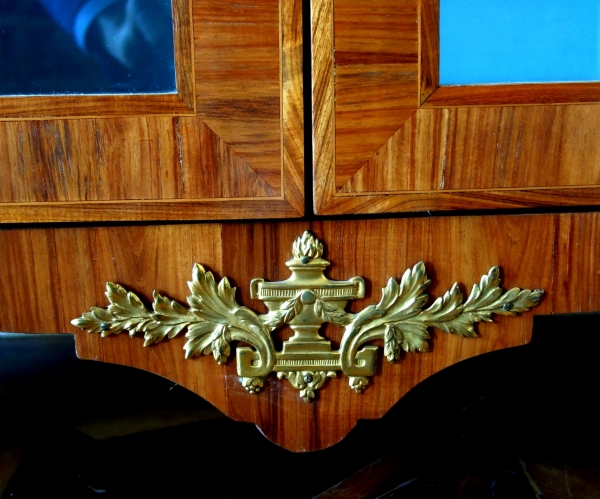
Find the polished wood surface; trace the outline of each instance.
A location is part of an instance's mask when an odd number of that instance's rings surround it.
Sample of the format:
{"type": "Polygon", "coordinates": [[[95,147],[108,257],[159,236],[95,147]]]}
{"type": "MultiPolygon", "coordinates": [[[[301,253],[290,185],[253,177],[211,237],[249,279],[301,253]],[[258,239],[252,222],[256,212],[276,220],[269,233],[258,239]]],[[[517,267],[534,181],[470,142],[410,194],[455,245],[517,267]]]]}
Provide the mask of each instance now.
{"type": "MultiPolygon", "coordinates": [[[[296,452],[323,449],[341,440],[360,419],[378,418],[420,381],[452,364],[485,352],[526,344],[531,339],[533,314],[595,311],[600,308],[600,213],[513,216],[433,217],[335,221],[60,227],[27,225],[0,230],[1,303],[0,330],[27,333],[74,333],[80,358],[132,366],[164,376],[202,396],[233,419],[256,423],[270,440],[296,452]],[[458,280],[465,294],[493,264],[502,267],[503,287],[542,288],[548,293],[538,308],[518,318],[498,317],[494,324],[478,324],[478,339],[463,339],[433,330],[430,352],[404,355],[394,366],[386,363],[380,351],[377,373],[363,395],[350,390],[346,376],[327,381],[314,402],[306,405],[287,381],[272,376],[260,396],[249,395],[239,382],[234,359],[219,367],[210,356],[185,361],[182,337],[143,349],[142,340],[121,335],[104,339],[75,329],[69,322],[93,306],[106,306],[105,282],[119,282],[150,303],[153,289],[184,303],[192,267],[196,261],[237,286],[239,302],[264,313],[263,303],[249,299],[249,281],[257,276],[273,281],[287,278],[291,242],[308,227],[325,242],[330,278],[343,280],[359,274],[367,279],[367,297],[348,306],[354,311],[378,302],[385,282],[423,259],[432,280],[429,296],[438,297],[458,280]]],[[[5,116],[0,122],[0,223],[233,220],[300,217],[304,210],[304,124],[303,119],[302,6],[300,0],[257,0],[249,4],[212,0],[188,3],[178,18],[178,58],[191,80],[178,73],[180,94],[173,102],[132,97],[83,98],[75,104],[57,97],[55,108],[36,100],[0,99],[5,116]]],[[[353,0],[313,0],[311,14],[312,71],[315,209],[319,215],[591,205],[600,200],[600,113],[593,84],[547,87],[545,93],[526,88],[461,91],[438,87],[437,0],[375,0],[365,5],[353,0]]],[[[337,348],[342,331],[328,325],[324,333],[337,348]]],[[[287,329],[275,334],[276,345],[289,337],[287,329]]]]}
{"type": "Polygon", "coordinates": [[[0,127],[5,137],[13,137],[14,141],[0,141],[0,153],[12,167],[8,169],[0,187],[1,197],[4,202],[130,200],[218,198],[278,196],[276,192],[238,155],[229,148],[223,147],[220,138],[198,118],[147,117],[102,119],[1,122],[0,127]],[[217,176],[217,182],[210,182],[211,176],[217,176]],[[236,183],[236,176],[245,181],[236,183]]]}
{"type": "Polygon", "coordinates": [[[314,205],[314,213],[319,213],[335,191],[335,150],[334,63],[332,54],[333,46],[333,2],[329,0],[313,0],[311,12],[311,26],[312,98],[313,167],[314,205]]]}
{"type": "Polygon", "coordinates": [[[197,2],[194,9],[197,109],[207,127],[218,136],[224,147],[230,148],[255,168],[257,173],[264,176],[279,190],[281,170],[281,98],[279,35],[280,29],[279,3],[272,0],[259,0],[251,4],[241,4],[233,0],[227,1],[214,0],[197,2]]]}
{"type": "Polygon", "coordinates": [[[455,86],[439,86],[439,0],[403,0],[387,6],[384,0],[359,5],[355,0],[319,0],[318,4],[331,10],[331,19],[319,17],[318,7],[313,13],[313,48],[313,89],[315,212],[324,215],[418,211],[511,208],[542,206],[597,205],[600,201],[600,155],[597,147],[600,115],[600,84],[592,83],[455,86]],[[328,22],[334,25],[334,36],[324,36],[329,30],[328,22]]]}
{"type": "Polygon", "coordinates": [[[600,83],[592,82],[583,82],[579,83],[552,83],[491,85],[479,86],[474,85],[462,86],[438,86],[432,94],[421,104],[425,107],[480,106],[512,105],[516,104],[523,105],[577,103],[600,103],[600,83]]]}
{"type": "MultiPolygon", "coordinates": [[[[415,384],[452,363],[489,351],[527,343],[531,338],[533,314],[594,311],[600,309],[600,273],[596,271],[600,253],[600,214],[567,214],[487,217],[449,217],[302,223],[207,224],[125,227],[18,229],[0,231],[0,260],[5,285],[1,287],[0,330],[30,333],[75,333],[78,354],[82,358],[128,365],[160,374],[196,392],[234,419],[255,422],[268,438],[289,449],[303,451],[325,448],[340,440],[362,418],[379,418],[415,384]],[[290,272],[285,266],[293,240],[308,227],[326,243],[326,256],[332,263],[327,276],[333,279],[346,279],[357,274],[366,277],[367,297],[349,305],[353,312],[380,300],[380,289],[391,275],[398,279],[406,268],[423,259],[433,283],[428,292],[431,297],[439,296],[458,280],[465,294],[493,264],[501,265],[503,287],[542,288],[548,293],[536,310],[519,317],[498,317],[493,324],[479,323],[477,339],[463,339],[433,330],[432,348],[429,353],[405,354],[394,366],[384,362],[380,353],[377,374],[361,396],[351,391],[343,374],[325,384],[314,402],[306,405],[289,383],[270,377],[266,389],[258,396],[250,396],[239,383],[234,359],[219,367],[210,356],[184,361],[183,337],[143,349],[141,338],[130,339],[124,334],[103,339],[76,329],[69,322],[92,306],[106,306],[105,281],[116,281],[133,290],[149,304],[154,289],[184,303],[188,292],[186,284],[194,262],[200,262],[219,277],[228,276],[238,289],[238,301],[259,311],[265,311],[263,303],[249,299],[249,283],[254,276],[272,280],[286,279],[290,272]]],[[[341,337],[341,329],[328,327],[324,334],[336,345],[341,337]]],[[[276,344],[289,336],[288,329],[276,334],[276,344]]]]}
{"type": "Polygon", "coordinates": [[[416,108],[418,89],[418,61],[417,0],[388,1],[383,0],[362,4],[353,0],[318,1],[313,10],[313,99],[315,187],[315,205],[317,210],[363,166],[413,113],[416,108]],[[320,146],[333,143],[331,153],[321,152],[320,146]],[[319,121],[333,122],[334,127],[327,129],[319,121]],[[330,17],[321,17],[322,10],[330,13],[330,17]],[[329,31],[332,22],[333,28],[332,36],[325,36],[329,31]],[[317,134],[328,134],[317,139],[317,134]]]}
{"type": "MultiPolygon", "coordinates": [[[[282,147],[283,151],[282,166],[282,196],[292,209],[299,214],[305,214],[305,185],[304,170],[305,166],[304,143],[305,126],[304,115],[304,94],[303,77],[304,73],[303,52],[302,2],[298,0],[285,0],[280,4],[281,14],[283,56],[281,60],[282,96],[282,147]]],[[[306,68],[311,66],[307,60],[306,68]]]]}
{"type": "Polygon", "coordinates": [[[417,95],[417,34],[416,30],[417,10],[415,1],[379,0],[368,2],[359,2],[352,0],[335,0],[333,9],[335,62],[335,130],[336,188],[343,186],[413,112],[417,95]]]}
{"type": "Polygon", "coordinates": [[[169,94],[139,95],[87,95],[75,96],[70,95],[48,96],[7,96],[0,97],[0,121],[22,119],[47,119],[57,117],[63,117],[80,118],[102,116],[111,117],[118,116],[161,115],[194,116],[193,98],[189,103],[182,99],[179,93],[169,94]]]}
{"type": "Polygon", "coordinates": [[[565,105],[561,106],[454,108],[438,110],[428,110],[422,109],[417,112],[417,133],[415,151],[415,168],[423,177],[426,172],[434,172],[435,180],[429,186],[419,185],[422,189],[485,189],[531,187],[542,188],[600,185],[600,105],[565,105]]]}
{"type": "Polygon", "coordinates": [[[108,220],[121,222],[157,220],[164,221],[188,221],[216,219],[221,220],[239,220],[261,218],[277,219],[298,217],[298,213],[287,200],[279,198],[241,198],[237,199],[220,198],[206,200],[120,201],[29,203],[19,203],[0,205],[0,212],[7,223],[28,223],[33,220],[43,222],[50,220],[54,222],[79,222],[83,220],[90,222],[104,222],[108,220]]]}
{"type": "Polygon", "coordinates": [[[174,2],[176,37],[178,95],[168,96],[80,96],[0,98],[0,141],[0,223],[123,220],[169,220],[298,217],[304,212],[304,133],[302,91],[302,29],[300,0],[260,0],[244,5],[233,2],[191,2],[180,0],[174,2]],[[173,98],[182,105],[168,104],[173,98]],[[13,108],[17,100],[22,108],[13,108]]]}
{"type": "Polygon", "coordinates": [[[600,169],[594,166],[600,164],[600,114],[598,105],[567,105],[563,106],[499,107],[469,107],[442,109],[421,109],[395,133],[385,146],[364,165],[361,171],[342,188],[341,192],[352,193],[453,190],[540,188],[595,185],[600,185],[600,169]]]}
{"type": "Polygon", "coordinates": [[[439,86],[439,67],[440,47],[439,24],[439,13],[440,5],[439,0],[421,0],[420,7],[419,39],[420,51],[419,55],[420,71],[420,82],[419,104],[423,104],[439,86]]]}

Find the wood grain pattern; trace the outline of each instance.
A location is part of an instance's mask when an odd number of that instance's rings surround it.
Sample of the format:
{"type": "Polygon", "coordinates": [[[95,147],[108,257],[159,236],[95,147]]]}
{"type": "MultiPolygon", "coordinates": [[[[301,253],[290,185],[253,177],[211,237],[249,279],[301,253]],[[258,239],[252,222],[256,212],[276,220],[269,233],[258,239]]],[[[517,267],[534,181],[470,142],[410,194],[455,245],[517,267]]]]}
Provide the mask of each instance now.
{"type": "Polygon", "coordinates": [[[562,215],[558,216],[557,233],[555,247],[555,258],[553,288],[552,296],[553,308],[556,313],[569,313],[593,311],[598,311],[600,307],[600,213],[586,213],[584,214],[562,215]]]}
{"type": "Polygon", "coordinates": [[[342,187],[386,142],[413,113],[417,106],[418,78],[417,3],[412,0],[395,1],[385,0],[363,3],[346,0],[336,0],[334,4],[335,98],[335,163],[336,189],[342,187]]]}
{"type": "Polygon", "coordinates": [[[208,0],[194,4],[197,111],[202,120],[227,144],[261,175],[276,190],[280,190],[281,160],[280,71],[279,2],[271,0],[257,0],[242,4],[234,0],[208,0]]]}
{"type": "Polygon", "coordinates": [[[329,200],[328,204],[318,214],[323,215],[399,213],[412,212],[426,212],[458,210],[482,210],[547,207],[554,206],[589,206],[597,204],[600,194],[600,187],[561,187],[559,188],[500,189],[486,189],[431,191],[405,191],[401,193],[391,193],[381,192],[362,194],[338,195],[329,200]]]}
{"type": "Polygon", "coordinates": [[[303,78],[304,69],[303,58],[303,41],[302,2],[295,0],[283,0],[281,4],[281,11],[282,55],[281,59],[282,73],[282,145],[283,153],[282,184],[283,196],[299,214],[304,212],[304,132],[304,101],[303,78]]]}
{"type": "Polygon", "coordinates": [[[313,0],[311,12],[312,62],[312,111],[314,207],[315,213],[319,213],[335,193],[335,120],[334,85],[333,0],[313,0]]]}
{"type": "Polygon", "coordinates": [[[195,118],[182,118],[180,129],[181,154],[178,165],[182,174],[189,173],[182,181],[184,191],[180,197],[184,198],[189,197],[193,199],[212,198],[260,197],[275,196],[280,194],[270,186],[235,150],[218,136],[201,120],[195,118]]]}
{"type": "Polygon", "coordinates": [[[336,73],[335,129],[336,151],[336,187],[341,188],[383,146],[415,111],[415,103],[417,96],[417,75],[414,64],[387,64],[383,65],[361,65],[337,66],[336,73]]]}
{"type": "Polygon", "coordinates": [[[423,104],[439,86],[439,62],[440,52],[439,29],[439,0],[420,0],[419,22],[419,78],[420,82],[419,93],[419,103],[423,104]]]}
{"type": "MultiPolygon", "coordinates": [[[[68,322],[93,305],[105,306],[104,285],[107,280],[120,282],[149,302],[153,288],[183,302],[188,292],[186,286],[194,262],[200,262],[219,276],[227,275],[238,288],[238,301],[264,312],[262,303],[249,299],[249,282],[255,276],[277,281],[290,275],[284,263],[289,258],[291,242],[308,226],[305,222],[284,223],[164,225],[160,226],[5,230],[0,232],[0,267],[6,270],[2,278],[11,285],[0,287],[0,330],[30,333],[74,333],[80,357],[124,364],[155,372],[193,390],[233,418],[257,423],[268,438],[292,450],[305,451],[328,447],[341,439],[361,418],[379,418],[415,384],[447,366],[480,353],[528,343],[532,330],[532,312],[519,318],[499,317],[494,324],[480,324],[478,339],[462,339],[434,331],[430,353],[404,355],[395,366],[379,360],[377,375],[362,396],[351,391],[344,376],[326,383],[315,402],[306,405],[290,385],[272,378],[260,396],[248,395],[238,381],[234,360],[219,367],[210,356],[184,361],[182,337],[145,349],[140,338],[130,339],[125,335],[103,339],[77,330],[68,322]]],[[[592,244],[599,232],[600,217],[592,214],[399,219],[311,223],[310,227],[326,244],[326,257],[333,262],[327,275],[333,279],[344,279],[357,274],[367,278],[367,297],[350,305],[354,312],[380,299],[380,289],[391,275],[398,279],[405,269],[424,259],[432,282],[429,295],[437,298],[457,279],[465,293],[495,263],[502,267],[504,287],[545,288],[550,295],[534,313],[598,310],[600,294],[590,292],[586,284],[600,288],[593,263],[599,257],[600,245],[592,244]],[[573,265],[580,269],[578,276],[592,273],[579,289],[566,281],[573,265]],[[568,260],[569,268],[560,268],[568,260]]],[[[341,329],[328,327],[324,333],[335,344],[340,343],[341,329]]],[[[276,333],[276,344],[286,338],[290,332],[276,333]]]]}
{"type": "Polygon", "coordinates": [[[191,14],[191,0],[172,0],[173,12],[175,58],[177,92],[172,94],[140,95],[104,95],[82,96],[73,95],[53,96],[26,96],[0,97],[0,119],[28,118],[116,116],[139,115],[193,115],[195,107],[194,96],[191,14]]]}
{"type": "Polygon", "coordinates": [[[275,192],[237,155],[197,118],[148,117],[103,119],[0,122],[0,157],[4,160],[0,165],[3,181],[0,185],[0,200],[7,203],[95,200],[186,199],[278,196],[275,192]]]}
{"type": "Polygon", "coordinates": [[[355,193],[381,192],[381,186],[386,186],[386,192],[517,188],[571,186],[600,186],[600,109],[598,105],[499,107],[434,109],[419,109],[414,120],[407,122],[396,134],[344,188],[342,192],[355,193]]]}
{"type": "Polygon", "coordinates": [[[195,96],[194,65],[193,23],[192,16],[193,0],[172,0],[174,40],[177,94],[195,114],[196,108],[195,96]]]}
{"type": "Polygon", "coordinates": [[[476,108],[421,109],[337,192],[321,210],[319,214],[374,213],[408,211],[510,208],[522,207],[594,205],[600,203],[600,148],[600,106],[596,104],[582,105],[485,107],[476,108]]]}
{"type": "Polygon", "coordinates": [[[369,65],[396,64],[414,64],[417,60],[417,2],[410,0],[376,0],[369,2],[359,2],[351,0],[334,0],[335,61],[337,65],[365,64],[369,65]]]}
{"type": "Polygon", "coordinates": [[[146,221],[150,220],[169,221],[226,220],[296,218],[299,214],[286,199],[279,198],[219,198],[215,199],[178,200],[112,201],[9,203],[0,204],[0,213],[3,223],[14,224],[25,223],[66,222],[75,223],[83,220],[87,222],[120,221],[146,221]]]}
{"type": "Polygon", "coordinates": [[[436,171],[436,183],[428,189],[485,189],[600,185],[600,105],[460,108],[433,110],[419,109],[418,114],[416,161],[417,170],[436,171]]]}
{"type": "Polygon", "coordinates": [[[600,83],[590,82],[582,82],[580,83],[546,83],[530,84],[494,85],[440,86],[421,104],[426,107],[479,106],[519,105],[582,103],[600,102],[600,83]]]}
{"type": "Polygon", "coordinates": [[[154,95],[121,95],[91,96],[60,96],[40,97],[36,96],[10,97],[0,97],[0,121],[26,119],[45,119],[57,117],[105,117],[146,115],[193,116],[194,112],[192,108],[176,94],[158,94],[154,95]]]}
{"type": "MultiPolygon", "coordinates": [[[[389,190],[410,191],[420,190],[428,187],[428,183],[423,184],[423,179],[419,178],[423,173],[423,169],[416,169],[414,164],[416,129],[416,118],[414,114],[403,124],[395,132],[373,156],[339,189],[338,193],[360,193],[377,191],[382,185],[386,186],[389,190]]],[[[339,166],[336,170],[336,180],[340,180],[339,166]]]]}
{"type": "MultiPolygon", "coordinates": [[[[333,95],[335,110],[330,109],[324,94],[313,94],[314,116],[325,122],[335,121],[334,136],[315,139],[315,211],[323,215],[467,209],[483,209],[549,206],[600,205],[600,162],[598,132],[600,128],[600,83],[498,85],[453,87],[439,87],[439,0],[421,0],[419,6],[418,55],[418,79],[412,82],[408,79],[393,81],[383,68],[394,71],[390,59],[408,46],[405,42],[418,31],[405,22],[400,29],[405,30],[403,42],[392,38],[395,31],[382,20],[380,25],[372,21],[382,12],[373,3],[373,19],[368,16],[370,6],[354,7],[355,2],[338,0],[334,17],[335,37],[330,48],[335,51],[335,87],[333,95]],[[335,143],[335,160],[331,154],[323,161],[320,146],[335,143]],[[338,58],[339,46],[345,49],[338,58]],[[348,66],[339,63],[348,59],[348,66]]],[[[314,76],[328,73],[320,59],[315,59],[314,76]]],[[[397,18],[408,20],[412,14],[407,0],[397,7],[408,9],[397,18]]],[[[315,127],[314,134],[332,131],[315,127]]],[[[411,63],[406,61],[404,69],[409,74],[411,63]]],[[[315,24],[314,31],[329,29],[315,24]]]]}
{"type": "MultiPolygon", "coordinates": [[[[214,218],[218,219],[297,216],[304,210],[301,2],[296,0],[267,0],[242,5],[232,2],[201,2],[191,5],[187,0],[174,1],[179,98],[187,101],[188,110],[160,111],[175,116],[148,116],[152,109],[123,108],[125,115],[135,113],[140,116],[119,116],[119,101],[112,101],[111,117],[93,117],[102,111],[91,97],[68,97],[78,110],[56,108],[71,114],[66,119],[36,120],[17,119],[0,121],[0,213],[0,223],[117,220],[181,219],[214,218]],[[192,46],[192,21],[196,40],[192,46]],[[180,213],[183,207],[191,211],[187,214],[180,213]],[[197,103],[199,116],[193,115],[197,103]]],[[[150,107],[155,96],[109,96],[110,99],[147,99],[150,107]]]]}
{"type": "Polygon", "coordinates": [[[320,0],[313,4],[312,19],[313,132],[315,211],[319,213],[340,188],[377,152],[413,112],[417,103],[417,3],[412,0],[397,2],[383,0],[362,4],[347,0],[320,0]]]}

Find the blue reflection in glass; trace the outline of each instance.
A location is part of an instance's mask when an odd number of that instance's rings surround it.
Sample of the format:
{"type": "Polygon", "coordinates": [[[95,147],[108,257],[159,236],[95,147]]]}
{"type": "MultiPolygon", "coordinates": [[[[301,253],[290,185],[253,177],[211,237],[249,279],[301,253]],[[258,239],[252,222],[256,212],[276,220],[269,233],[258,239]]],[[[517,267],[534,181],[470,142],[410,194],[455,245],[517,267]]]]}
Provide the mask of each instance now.
{"type": "Polygon", "coordinates": [[[176,88],[171,0],[0,0],[0,95],[106,94],[157,93],[175,93],[176,88]]]}
{"type": "Polygon", "coordinates": [[[440,0],[440,85],[545,82],[600,81],[600,0],[440,0]]]}

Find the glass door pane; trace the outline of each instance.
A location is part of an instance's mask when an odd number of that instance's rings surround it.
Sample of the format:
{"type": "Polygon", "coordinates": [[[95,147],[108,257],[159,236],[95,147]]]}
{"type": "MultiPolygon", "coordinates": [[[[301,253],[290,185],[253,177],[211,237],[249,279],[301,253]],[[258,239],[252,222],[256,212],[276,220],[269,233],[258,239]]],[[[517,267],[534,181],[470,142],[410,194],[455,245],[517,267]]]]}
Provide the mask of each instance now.
{"type": "Polygon", "coordinates": [[[0,0],[0,95],[121,94],[176,93],[173,33],[172,0],[0,0]]]}
{"type": "Polygon", "coordinates": [[[542,82],[600,81],[600,0],[440,0],[440,85],[449,85],[542,82]]]}

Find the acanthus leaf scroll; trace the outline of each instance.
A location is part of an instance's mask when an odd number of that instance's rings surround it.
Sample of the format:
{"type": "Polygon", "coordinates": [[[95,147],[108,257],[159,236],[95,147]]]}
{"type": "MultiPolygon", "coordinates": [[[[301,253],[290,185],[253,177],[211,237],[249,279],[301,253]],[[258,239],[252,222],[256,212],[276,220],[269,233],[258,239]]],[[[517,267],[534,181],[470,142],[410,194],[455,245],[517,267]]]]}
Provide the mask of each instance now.
{"type": "Polygon", "coordinates": [[[212,273],[197,264],[193,267],[192,280],[188,284],[191,294],[187,299],[189,308],[154,291],[152,309],[148,309],[136,295],[117,284],[107,283],[106,295],[110,303],[106,309],[95,307],[71,322],[77,327],[104,336],[128,331],[131,337],[143,333],[145,347],[172,338],[186,331],[185,358],[189,359],[203,355],[212,355],[219,364],[229,361],[232,341],[249,345],[236,348],[237,371],[241,382],[249,393],[256,394],[262,390],[270,373],[275,372],[279,379],[287,379],[305,402],[315,399],[315,392],[340,370],[348,376],[350,388],[361,394],[375,372],[379,347],[369,344],[376,340],[383,340],[383,352],[388,362],[395,363],[403,353],[427,352],[431,338],[427,329],[436,328],[446,333],[469,338],[477,337],[473,324],[483,321],[491,322],[494,314],[514,316],[537,305],[544,291],[513,288],[505,292],[500,287],[499,267],[494,267],[475,284],[466,302],[457,283],[425,309],[429,297],[425,292],[430,284],[423,261],[405,271],[399,282],[390,277],[378,305],[370,305],[355,314],[344,311],[348,301],[364,297],[364,280],[356,276],[346,281],[331,281],[323,274],[329,262],[323,259],[323,245],[308,230],[293,243],[293,258],[286,263],[293,275],[280,283],[254,279],[251,284],[251,297],[264,301],[270,312],[261,315],[235,301],[236,290],[225,277],[217,284],[212,273]],[[323,322],[344,328],[339,350],[333,350],[330,343],[318,333],[323,322]],[[270,333],[286,325],[290,326],[295,335],[283,343],[282,351],[277,351],[270,333]]]}

